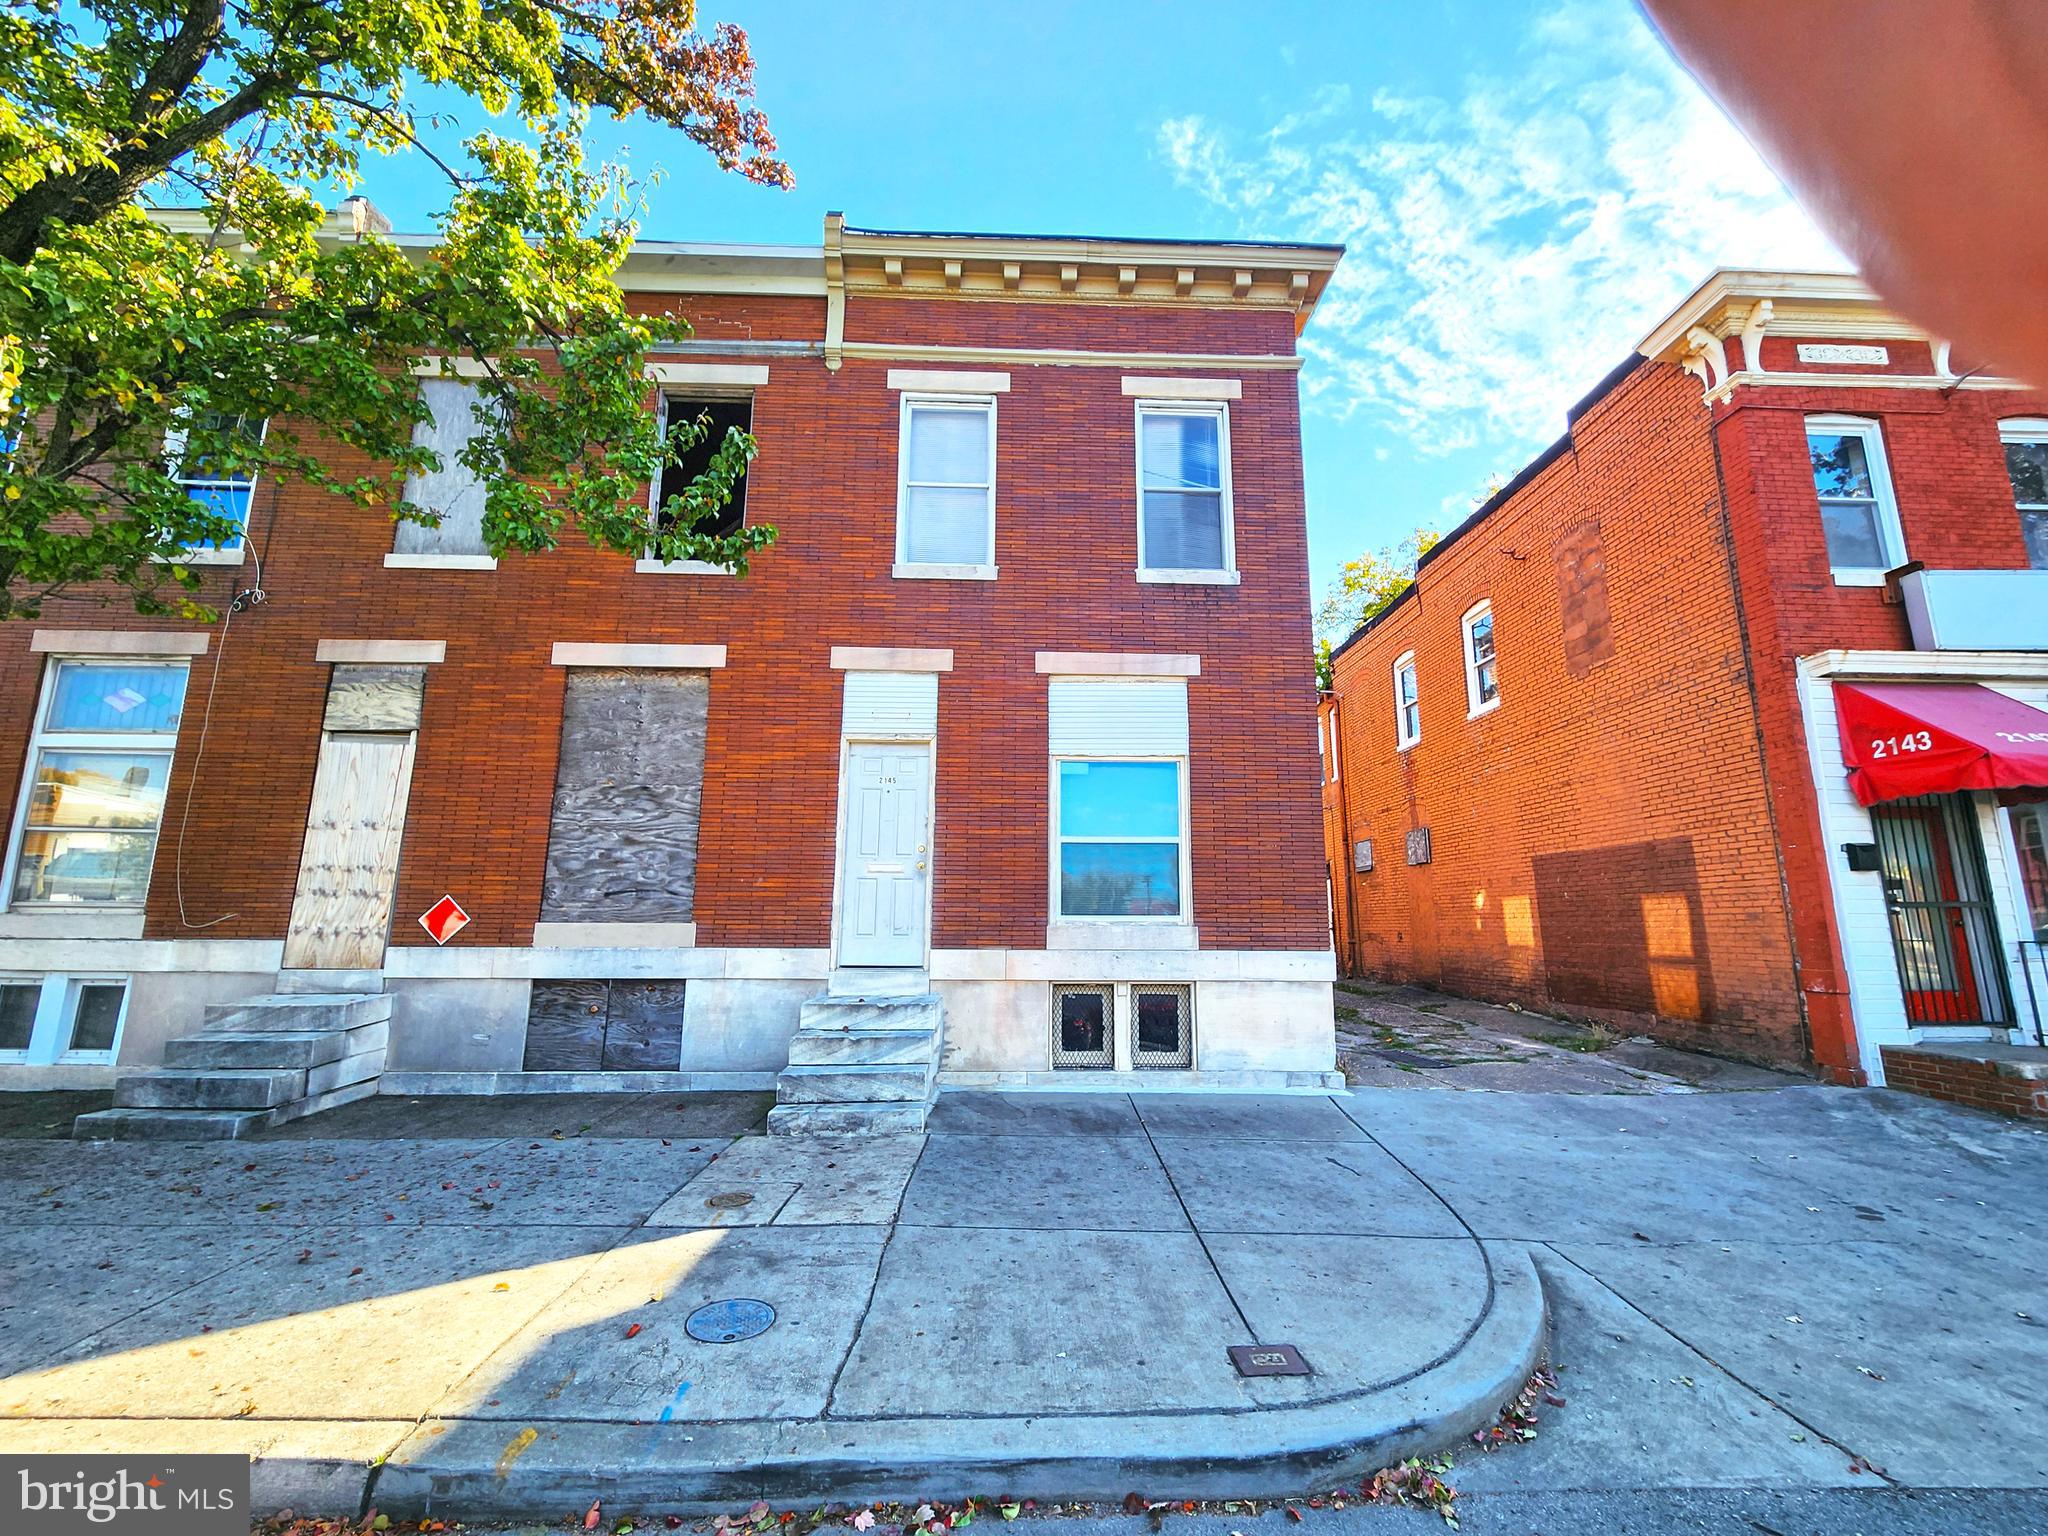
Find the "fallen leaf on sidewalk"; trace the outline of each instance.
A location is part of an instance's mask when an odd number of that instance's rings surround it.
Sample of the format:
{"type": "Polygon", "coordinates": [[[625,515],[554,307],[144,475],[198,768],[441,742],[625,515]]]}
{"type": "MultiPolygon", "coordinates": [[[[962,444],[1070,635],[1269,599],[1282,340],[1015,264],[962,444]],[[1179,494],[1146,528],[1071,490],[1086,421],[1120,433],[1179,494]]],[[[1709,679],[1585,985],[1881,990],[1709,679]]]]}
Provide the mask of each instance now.
{"type": "Polygon", "coordinates": [[[587,1530],[596,1528],[600,1520],[601,1506],[601,1501],[594,1501],[583,1520],[583,1528],[587,1530]]]}
{"type": "Polygon", "coordinates": [[[624,1337],[630,1339],[638,1335],[642,1330],[642,1325],[636,1322],[630,1326],[625,1332],[624,1337]]]}

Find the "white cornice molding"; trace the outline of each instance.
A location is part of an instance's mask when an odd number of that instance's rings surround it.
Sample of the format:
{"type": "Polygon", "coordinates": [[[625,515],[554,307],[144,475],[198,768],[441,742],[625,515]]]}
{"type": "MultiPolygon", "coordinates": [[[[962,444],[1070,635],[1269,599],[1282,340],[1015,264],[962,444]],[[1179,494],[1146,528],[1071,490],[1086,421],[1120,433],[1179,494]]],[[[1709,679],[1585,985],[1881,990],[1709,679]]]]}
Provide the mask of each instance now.
{"type": "Polygon", "coordinates": [[[1220,370],[1299,371],[1305,359],[1295,354],[1184,354],[981,346],[962,346],[883,342],[847,342],[843,349],[845,357],[868,361],[897,360],[952,365],[986,364],[1012,366],[1110,366],[1122,368],[1155,368],[1220,370]]]}
{"type": "Polygon", "coordinates": [[[2036,652],[1879,650],[1834,649],[1800,657],[1796,667],[1803,676],[1829,680],[1864,678],[1974,679],[2048,681],[2048,655],[2036,652]]]}

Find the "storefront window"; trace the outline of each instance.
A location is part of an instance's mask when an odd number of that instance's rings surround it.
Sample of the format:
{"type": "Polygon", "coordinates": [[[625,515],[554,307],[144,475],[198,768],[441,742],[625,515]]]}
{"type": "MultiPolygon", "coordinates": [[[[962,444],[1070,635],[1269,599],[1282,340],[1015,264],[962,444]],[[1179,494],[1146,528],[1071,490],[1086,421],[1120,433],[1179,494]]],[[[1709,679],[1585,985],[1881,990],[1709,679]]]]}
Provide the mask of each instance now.
{"type": "Polygon", "coordinates": [[[2011,815],[2032,936],[2038,942],[2048,942],[2048,801],[2012,808],[2011,815]]]}

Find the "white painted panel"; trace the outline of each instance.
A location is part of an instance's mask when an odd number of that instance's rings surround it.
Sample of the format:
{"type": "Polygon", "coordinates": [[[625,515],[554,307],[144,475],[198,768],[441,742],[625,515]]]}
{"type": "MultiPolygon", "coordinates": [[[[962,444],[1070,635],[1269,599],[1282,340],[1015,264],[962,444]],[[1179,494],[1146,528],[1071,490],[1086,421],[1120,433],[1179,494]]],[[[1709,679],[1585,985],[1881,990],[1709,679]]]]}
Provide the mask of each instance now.
{"type": "Polygon", "coordinates": [[[1049,685],[1049,731],[1052,756],[1183,756],[1188,752],[1187,684],[1182,680],[1113,680],[1054,678],[1049,685]]]}
{"type": "Polygon", "coordinates": [[[876,672],[848,671],[845,677],[843,708],[843,735],[850,740],[870,736],[935,736],[936,730],[938,679],[936,673],[876,672]]]}
{"type": "Polygon", "coordinates": [[[1919,570],[1902,577],[1900,585],[1916,649],[1925,650],[2036,651],[2048,649],[2048,570],[1964,570],[1919,570]]]}

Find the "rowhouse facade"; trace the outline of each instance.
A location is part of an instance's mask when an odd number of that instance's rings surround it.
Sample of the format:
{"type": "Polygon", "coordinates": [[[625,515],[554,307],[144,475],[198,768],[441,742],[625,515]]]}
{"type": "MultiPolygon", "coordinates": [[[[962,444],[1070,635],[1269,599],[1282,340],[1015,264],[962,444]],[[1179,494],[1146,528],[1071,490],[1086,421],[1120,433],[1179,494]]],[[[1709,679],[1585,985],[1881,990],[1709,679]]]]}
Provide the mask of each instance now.
{"type": "Polygon", "coordinates": [[[1938,1065],[1981,1046],[2036,1044],[2048,996],[2039,962],[2048,909],[2043,844],[2048,688],[2048,397],[1975,370],[1883,308],[1851,278],[1723,271],[1701,287],[1570,413],[1568,433],[1429,554],[1409,592],[1339,647],[1324,719],[1326,844],[1340,960],[1346,972],[1398,976],[1595,1016],[1715,1052],[1819,1067],[1840,1080],[1877,1083],[1939,1069],[1954,1094],[1998,1097],[1989,1068],[1938,1065]]]}
{"type": "MultiPolygon", "coordinates": [[[[577,548],[493,561],[478,540],[479,495],[455,461],[412,493],[444,514],[435,530],[346,516],[297,485],[192,483],[246,516],[240,544],[199,553],[214,606],[263,593],[203,629],[70,600],[0,634],[0,712],[17,781],[0,932],[0,1084],[83,1082],[154,1062],[213,1005],[313,989],[391,998],[383,1088],[770,1083],[783,1068],[807,997],[932,992],[944,1005],[943,1073],[957,1081],[1314,1084],[1332,1069],[1329,932],[1319,870],[1295,339],[1339,254],[1331,248],[872,233],[829,219],[820,247],[639,246],[619,277],[638,305],[686,314],[695,332],[652,365],[648,409],[750,428],[762,445],[729,516],[779,530],[746,578],[577,548]]],[[[439,446],[458,447],[469,419],[466,385],[422,363],[439,446]]]]}

